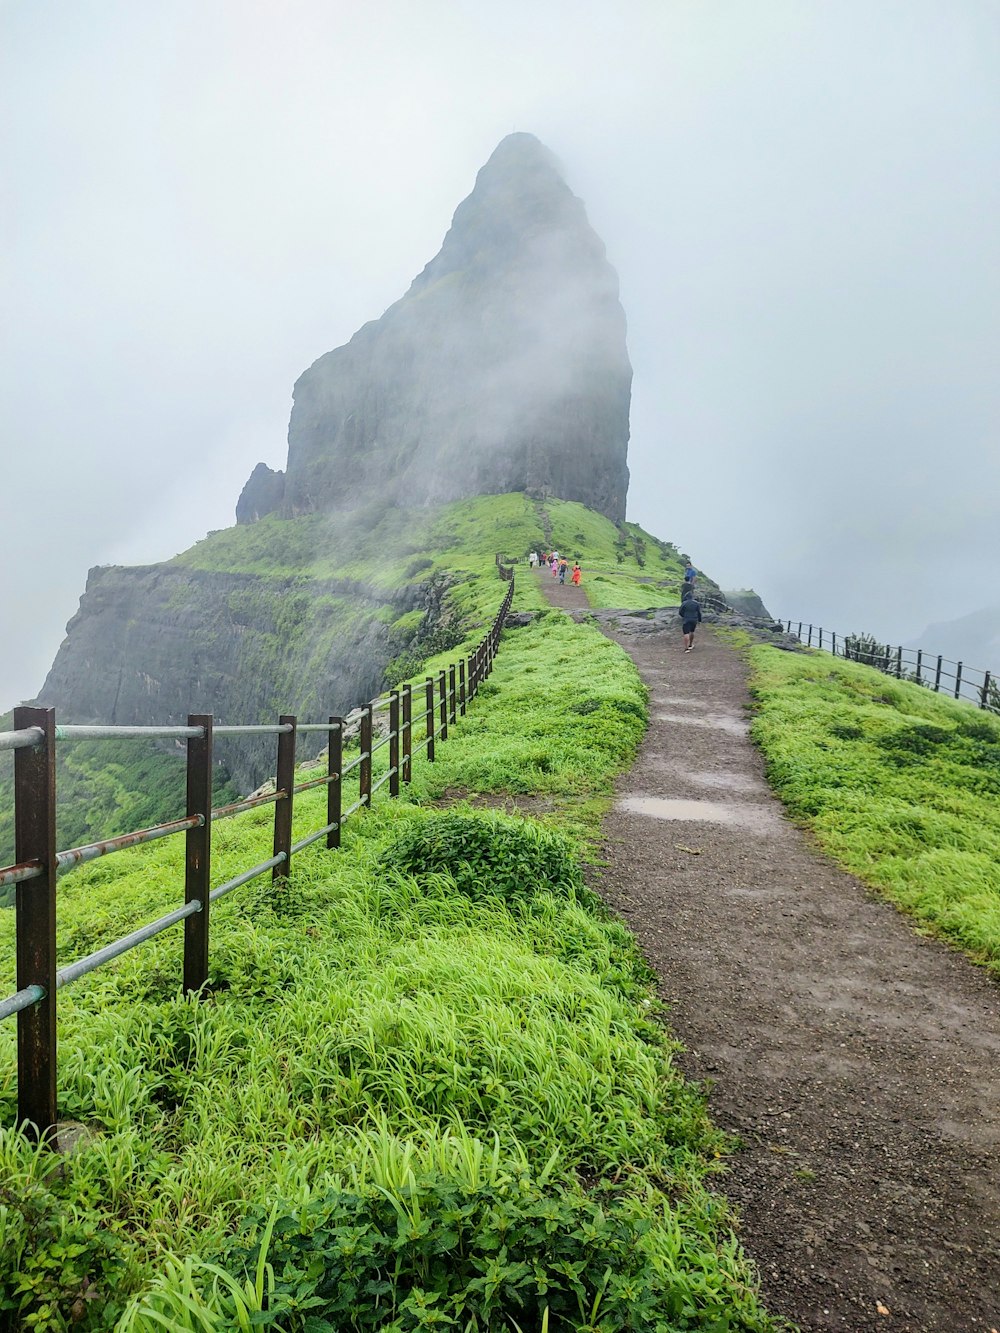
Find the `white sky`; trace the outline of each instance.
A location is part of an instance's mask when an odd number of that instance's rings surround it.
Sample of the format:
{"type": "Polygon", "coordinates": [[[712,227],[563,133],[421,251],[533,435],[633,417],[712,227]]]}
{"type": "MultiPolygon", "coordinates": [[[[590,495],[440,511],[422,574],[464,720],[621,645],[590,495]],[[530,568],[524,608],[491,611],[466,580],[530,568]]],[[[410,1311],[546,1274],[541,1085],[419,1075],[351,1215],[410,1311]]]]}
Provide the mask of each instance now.
{"type": "Polygon", "coordinates": [[[301,371],[396,299],[439,247],[453,212],[498,141],[513,129],[533,132],[557,154],[620,274],[634,371],[629,517],[679,545],[724,586],[755,585],[776,614],[897,638],[995,601],[1000,580],[1000,172],[1000,4],[991,0],[507,0],[0,0],[0,244],[3,256],[0,409],[6,551],[0,583],[0,709],[38,690],[93,564],[158,562],[232,520],[239,491],[256,461],[283,468],[292,383],[301,371]]]}

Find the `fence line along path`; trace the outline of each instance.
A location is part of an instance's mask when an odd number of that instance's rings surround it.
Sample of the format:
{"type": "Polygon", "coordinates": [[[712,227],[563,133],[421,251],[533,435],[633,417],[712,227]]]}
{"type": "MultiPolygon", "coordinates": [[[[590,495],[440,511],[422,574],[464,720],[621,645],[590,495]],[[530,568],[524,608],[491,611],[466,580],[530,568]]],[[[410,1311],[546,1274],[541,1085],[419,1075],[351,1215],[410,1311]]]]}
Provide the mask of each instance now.
{"type": "Polygon", "coordinates": [[[57,726],[53,709],[20,706],[14,713],[14,730],[0,734],[0,750],[14,750],[15,864],[0,869],[0,888],[15,886],[16,992],[0,1001],[0,1020],[17,1016],[18,1124],[29,1136],[57,1145],[57,990],[176,925],[184,925],[183,986],[189,992],[199,992],[209,977],[210,904],[269,871],[276,883],[288,875],[293,855],[324,838],[328,849],[338,849],[343,821],[371,804],[374,794],[385,784],[392,799],[411,778],[413,759],[422,749],[433,763],[438,740],[445,741],[491,671],[514,594],[513,570],[499,568],[508,588],[490,628],[468,657],[449,664],[417,687],[408,683],[366,703],[360,711],[359,754],[343,764],[344,720],[337,715],[317,723],[300,723],[294,715],[281,715],[277,724],[217,726],[210,714],[191,714],[184,726],[57,726]],[[58,743],[125,738],[182,740],[187,746],[186,812],[182,818],[65,851],[56,849],[56,747],[58,743]],[[124,849],[183,832],[186,844],[183,905],[59,970],[56,957],[57,881],[59,873],[124,849]],[[216,737],[274,736],[277,741],[275,789],[216,809],[212,803],[213,744],[216,737]],[[274,804],[273,856],[212,888],[212,825],[217,821],[266,804],[274,804]],[[294,795],[321,786],[328,790],[327,823],[292,843],[294,795]],[[325,733],[329,750],[326,776],[295,784],[296,737],[309,733],[325,733]],[[372,756],[387,745],[387,771],[373,782],[372,756]],[[344,809],[345,779],[357,772],[358,797],[344,809]],[[374,713],[388,712],[388,729],[375,741],[374,713]]]}

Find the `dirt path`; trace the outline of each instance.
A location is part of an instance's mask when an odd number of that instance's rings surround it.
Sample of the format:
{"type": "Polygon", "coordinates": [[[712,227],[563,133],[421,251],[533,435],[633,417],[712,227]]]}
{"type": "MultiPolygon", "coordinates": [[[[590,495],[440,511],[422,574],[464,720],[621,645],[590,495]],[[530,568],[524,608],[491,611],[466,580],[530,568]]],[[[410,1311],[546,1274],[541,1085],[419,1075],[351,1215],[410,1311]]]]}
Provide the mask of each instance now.
{"type": "Polygon", "coordinates": [[[600,888],[630,924],[660,979],[674,1031],[689,1049],[680,1062],[691,1076],[713,1082],[712,1115],[743,1142],[720,1186],[742,1212],[744,1245],[760,1267],[767,1303],[808,1330],[959,1333],[1000,1328],[1000,988],[961,956],[917,934],[905,918],[823,857],[788,819],[764,780],[762,759],[748,739],[746,667],[737,654],[702,628],[693,654],[681,652],[679,626],[653,633],[616,632],[650,689],[651,725],[635,767],[621,782],[617,806],[604,823],[609,862],[600,888]]]}

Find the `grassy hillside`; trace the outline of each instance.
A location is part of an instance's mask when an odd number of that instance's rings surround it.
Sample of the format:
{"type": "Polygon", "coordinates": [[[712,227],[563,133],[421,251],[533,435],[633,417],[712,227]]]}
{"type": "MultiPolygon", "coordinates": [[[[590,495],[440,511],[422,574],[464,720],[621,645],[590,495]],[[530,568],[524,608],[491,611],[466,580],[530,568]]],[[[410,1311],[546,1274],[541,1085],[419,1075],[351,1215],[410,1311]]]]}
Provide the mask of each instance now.
{"type": "MultiPolygon", "coordinates": [[[[758,1307],[752,1274],[729,1233],[725,1203],[705,1186],[726,1146],[706,1117],[701,1093],[677,1073],[648,976],[631,937],[583,886],[579,867],[617,771],[631,760],[645,726],[645,693],[627,656],[594,630],[546,610],[527,627],[506,632],[495,672],[432,766],[418,760],[408,797],[350,821],[340,853],[302,852],[286,887],[249,886],[227,897],[214,912],[210,994],[199,1004],[179,996],[180,936],[170,933],[61,993],[61,1110],[96,1132],[57,1174],[13,1132],[12,1025],[0,1029],[0,1327],[228,1330],[253,1325],[293,1331],[371,1328],[765,1330],[777,1327],[758,1307]],[[518,800],[541,815],[537,821],[474,807],[518,800]]],[[[64,879],[60,893],[60,959],[69,959],[178,901],[183,845],[161,842],[85,867],[64,879]]],[[[270,815],[261,811],[215,826],[217,879],[270,854],[270,815]]],[[[322,795],[312,791],[296,802],[296,838],[322,822],[322,795]]],[[[0,958],[10,959],[10,914],[0,919],[0,958]]]]}
{"type": "MultiPolygon", "coordinates": [[[[553,544],[583,561],[587,591],[594,606],[644,607],[674,597],[683,565],[673,547],[628,524],[619,529],[607,519],[575,503],[552,500],[544,507],[519,493],[482,497],[432,510],[373,509],[335,517],[312,515],[290,520],[268,517],[257,525],[231,528],[210,535],[168,564],[213,572],[260,575],[259,582],[230,592],[224,617],[245,628],[240,669],[229,688],[228,722],[258,722],[290,710],[312,720],[355,706],[361,698],[329,698],[328,664],[332,645],[364,639],[374,620],[385,630],[384,685],[394,684],[416,670],[428,655],[478,637],[478,628],[493,617],[500,595],[495,554],[524,559],[530,549],[553,544]],[[373,606],[370,591],[393,595],[418,584],[424,591],[424,606],[398,613],[391,605],[373,606]],[[242,681],[249,697],[259,698],[261,681],[268,682],[266,714],[238,700],[242,681]],[[333,578],[345,589],[338,596],[320,590],[333,578]]],[[[62,849],[182,814],[184,783],[183,756],[170,746],[130,741],[64,744],[58,748],[59,844],[62,849]]],[[[12,754],[0,754],[0,864],[13,860],[12,754]]],[[[227,784],[226,756],[247,754],[248,741],[241,752],[220,743],[219,802],[236,797],[236,788],[227,784]]],[[[522,609],[542,605],[538,590],[526,579],[518,597],[522,609]]],[[[62,723],[84,720],[60,714],[62,723]]],[[[200,645],[210,659],[211,645],[200,645]]]]}
{"type": "Polygon", "coordinates": [[[943,936],[1000,975],[1000,719],[911,683],[894,680],[874,670],[818,652],[792,655],[759,645],[750,650],[758,709],[752,733],[766,755],[769,778],[791,811],[815,832],[821,844],[845,867],[893,899],[926,928],[943,936]]]}

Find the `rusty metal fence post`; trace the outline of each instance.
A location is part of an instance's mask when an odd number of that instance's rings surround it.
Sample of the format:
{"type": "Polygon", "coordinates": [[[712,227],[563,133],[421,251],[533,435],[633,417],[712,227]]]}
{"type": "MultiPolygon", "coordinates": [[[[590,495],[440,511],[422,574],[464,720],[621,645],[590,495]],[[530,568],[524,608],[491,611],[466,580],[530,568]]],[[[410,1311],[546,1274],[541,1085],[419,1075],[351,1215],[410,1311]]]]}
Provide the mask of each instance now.
{"type": "Polygon", "coordinates": [[[440,726],[440,736],[443,742],[448,739],[448,715],[446,671],[442,668],[439,673],[438,680],[440,726]]]}
{"type": "Polygon", "coordinates": [[[427,676],[425,684],[425,713],[426,747],[427,757],[430,762],[435,762],[435,737],[436,733],[435,714],[434,681],[433,676],[427,676]]]}
{"type": "Polygon", "coordinates": [[[276,772],[276,795],[274,823],[273,857],[284,853],[284,859],[272,869],[272,882],[287,878],[290,866],[296,736],[296,718],[292,715],[282,715],[279,719],[279,725],[290,725],[290,731],[279,733],[276,772]]]}
{"type": "Polygon", "coordinates": [[[412,688],[410,682],[403,685],[402,696],[402,777],[403,783],[410,784],[412,776],[412,688]]]}
{"type": "Polygon", "coordinates": [[[364,705],[360,722],[359,742],[360,746],[359,785],[359,801],[367,808],[371,808],[372,781],[373,704],[370,702],[364,705]]]}
{"type": "Polygon", "coordinates": [[[209,963],[209,921],[210,911],[213,762],[213,719],[211,715],[188,715],[187,725],[203,728],[203,736],[187,738],[187,757],[186,812],[188,816],[202,816],[204,823],[185,831],[185,903],[200,902],[200,910],[184,920],[183,986],[186,992],[198,992],[208,979],[209,963]]]}
{"type": "Polygon", "coordinates": [[[41,745],[16,749],[14,757],[16,862],[40,862],[43,876],[16,884],[16,966],[18,990],[38,989],[38,1001],[17,1014],[18,1119],[27,1135],[38,1140],[53,1140],[57,1118],[56,1083],[57,1032],[56,1007],[56,872],[55,727],[54,710],[24,706],[14,709],[13,724],[16,730],[38,727],[42,733],[41,745]]]}
{"type": "Polygon", "coordinates": [[[390,771],[389,782],[389,797],[398,797],[400,789],[400,696],[398,688],[390,691],[390,704],[389,715],[390,719],[389,760],[390,771]]]}
{"type": "Polygon", "coordinates": [[[342,799],[342,767],[343,719],[338,716],[329,716],[330,729],[328,733],[328,774],[327,807],[327,823],[332,826],[328,832],[326,845],[329,850],[339,848],[341,843],[342,799]]]}

